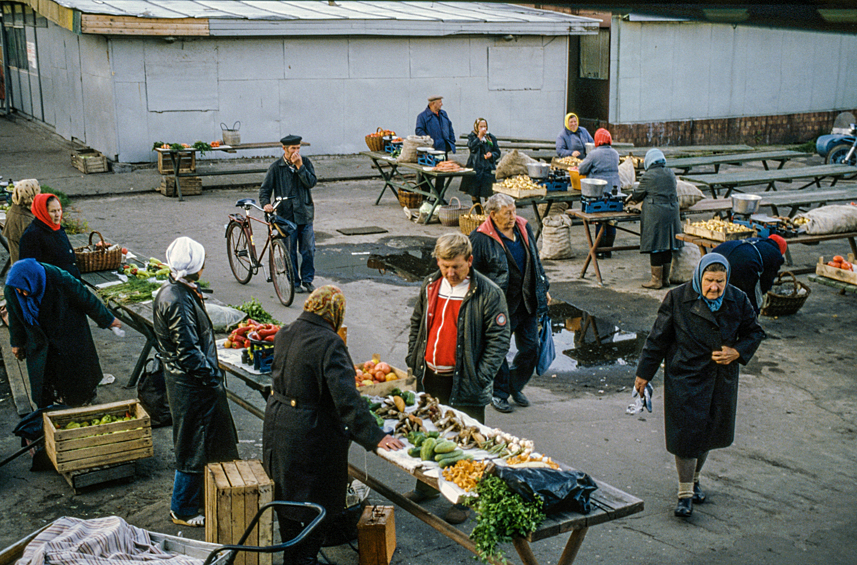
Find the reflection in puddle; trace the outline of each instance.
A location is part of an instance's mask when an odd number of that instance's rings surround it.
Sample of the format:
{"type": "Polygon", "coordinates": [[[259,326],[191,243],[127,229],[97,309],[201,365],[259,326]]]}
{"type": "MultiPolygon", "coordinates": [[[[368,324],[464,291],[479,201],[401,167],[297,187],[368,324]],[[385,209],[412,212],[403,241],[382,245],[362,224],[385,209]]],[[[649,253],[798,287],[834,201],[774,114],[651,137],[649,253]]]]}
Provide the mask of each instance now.
{"type": "Polygon", "coordinates": [[[415,283],[420,282],[427,276],[437,270],[437,263],[431,256],[434,246],[434,239],[421,237],[391,237],[382,239],[375,243],[366,243],[350,245],[320,246],[316,248],[315,262],[317,274],[339,280],[349,280],[370,279],[393,284],[415,283]]]}
{"type": "Polygon", "coordinates": [[[419,258],[408,251],[383,255],[379,254],[371,254],[367,261],[367,268],[376,269],[382,274],[391,273],[408,282],[419,282],[437,269],[437,264],[431,256],[433,247],[428,247],[418,250],[419,258]]]}

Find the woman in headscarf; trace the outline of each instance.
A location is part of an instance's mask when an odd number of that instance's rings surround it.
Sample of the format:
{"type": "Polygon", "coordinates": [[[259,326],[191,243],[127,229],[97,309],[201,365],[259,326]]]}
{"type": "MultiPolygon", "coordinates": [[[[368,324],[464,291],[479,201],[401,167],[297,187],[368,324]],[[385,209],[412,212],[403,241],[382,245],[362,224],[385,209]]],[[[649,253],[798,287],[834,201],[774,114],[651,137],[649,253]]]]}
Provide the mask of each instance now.
{"type": "Polygon", "coordinates": [[[640,252],[650,254],[651,281],[641,285],[645,288],[658,289],[669,286],[670,270],[673,250],[680,250],[683,243],[675,238],[681,231],[680,211],[676,189],[677,183],[673,171],[666,167],[665,155],[658,149],[654,148],[648,151],[644,160],[644,173],[637,187],[626,200],[630,202],[642,202],[640,246],[640,252]]]}
{"type": "Polygon", "coordinates": [[[83,406],[96,398],[96,388],[103,376],[87,317],[92,318],[100,328],[119,327],[120,323],[94,294],[84,287],[81,282],[62,269],[30,259],[20,259],[11,268],[6,278],[4,291],[9,315],[10,340],[15,357],[20,360],[26,359],[32,397],[40,409],[59,402],[71,406],[83,406]]]}
{"type": "MultiPolygon", "coordinates": [[[[595,147],[583,160],[578,166],[579,173],[587,177],[606,181],[605,193],[611,193],[614,189],[618,191],[622,188],[618,170],[619,164],[619,154],[612,146],[612,137],[608,130],[600,128],[595,132],[594,143],[595,147]]],[[[598,233],[606,228],[606,232],[599,247],[612,247],[615,240],[616,232],[615,226],[599,222],[598,233]]],[[[612,251],[597,253],[597,258],[611,258],[612,251]]]]}
{"type": "Polygon", "coordinates": [[[239,460],[237,434],[227,400],[223,372],[219,366],[216,350],[214,329],[205,309],[198,283],[205,263],[205,251],[202,245],[187,237],[179,237],[171,243],[166,252],[166,259],[171,271],[168,282],[161,287],[153,304],[154,330],[158,345],[158,354],[162,361],[173,423],[176,469],[170,512],[173,523],[194,527],[204,527],[204,517],[198,510],[205,466],[210,462],[239,460]]]}
{"type": "Polygon", "coordinates": [[[64,229],[61,224],[63,210],[60,201],[54,194],[42,193],[34,197],[31,208],[34,218],[21,237],[19,247],[20,258],[33,258],[40,262],[50,264],[65,270],[76,278],[81,279],[81,272],[77,266],[75,254],[64,229]]]}
{"type": "Polygon", "coordinates": [[[474,123],[473,131],[468,135],[468,146],[470,153],[466,166],[475,170],[475,175],[462,177],[460,188],[462,192],[470,195],[474,204],[480,203],[480,198],[487,198],[493,195],[492,185],[495,181],[494,172],[501,155],[496,138],[493,134],[489,133],[487,122],[484,118],[478,118],[474,123]]]}
{"type": "Polygon", "coordinates": [[[656,319],[639,359],[634,387],[641,396],[645,387],[654,377],[663,361],[665,434],[667,451],[675,456],[679,486],[675,516],[690,517],[694,503],[703,503],[707,497],[700,488],[699,474],[711,449],[725,448],[732,444],[734,437],[739,375],[739,364],[746,365],[766,335],[756,320],[755,311],[744,293],[729,284],[729,264],[723,256],[715,253],[707,253],[698,264],[691,281],[668,292],[658,311],[656,319]]]}
{"type": "Polygon", "coordinates": [[[19,257],[19,242],[24,232],[35,217],[31,210],[31,206],[35,196],[41,193],[40,185],[36,179],[25,179],[15,182],[12,194],[12,203],[6,213],[6,222],[2,233],[9,243],[10,263],[15,263],[19,257]]]}
{"type": "MultiPolygon", "coordinates": [[[[355,441],[368,450],[402,448],[403,444],[380,429],[355,386],[355,368],[346,346],[337,333],[344,321],[345,297],[337,287],[328,285],[316,289],[306,300],[303,311],[295,322],[282,328],[275,336],[272,369],[272,393],[268,399],[263,430],[263,463],[266,471],[275,483],[275,500],[319,503],[328,512],[323,523],[302,543],[285,551],[284,563],[299,565],[314,564],[328,526],[345,508],[348,454],[351,441],[355,441]]],[[[282,540],[292,539],[302,528],[303,517],[282,511],[278,514],[282,540]]]]}
{"type": "Polygon", "coordinates": [[[586,149],[585,144],[594,142],[593,138],[585,128],[579,125],[579,120],[576,114],[572,113],[568,113],[565,117],[564,124],[564,128],[557,137],[556,142],[556,152],[559,157],[573,156],[582,159],[586,156],[586,149]]]}

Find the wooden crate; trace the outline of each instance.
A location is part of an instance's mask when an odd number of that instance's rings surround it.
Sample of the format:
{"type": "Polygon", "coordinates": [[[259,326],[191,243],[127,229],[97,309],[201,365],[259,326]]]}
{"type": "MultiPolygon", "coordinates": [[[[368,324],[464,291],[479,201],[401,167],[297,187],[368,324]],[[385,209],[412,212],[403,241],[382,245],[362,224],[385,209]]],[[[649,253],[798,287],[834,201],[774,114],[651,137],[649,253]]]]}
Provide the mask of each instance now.
{"type": "Polygon", "coordinates": [[[394,506],[366,506],[357,525],[358,535],[359,565],[389,565],[396,547],[396,540],[394,510],[394,506]]]}
{"type": "Polygon", "coordinates": [[[108,172],[108,164],[106,156],[96,150],[87,148],[78,150],[71,154],[71,162],[74,167],[86,174],[104,172],[108,172]]]}
{"type": "MultiPolygon", "coordinates": [[[[205,493],[205,538],[207,542],[222,544],[237,544],[246,529],[261,506],[274,500],[274,483],[266,474],[260,461],[256,460],[240,461],[214,463],[206,466],[204,483],[205,493]]],[[[258,546],[273,545],[274,509],[269,509],[261,516],[257,525],[243,545],[258,546]]],[[[235,560],[235,565],[272,565],[272,553],[261,553],[239,552],[235,560]]]]}
{"type": "Polygon", "coordinates": [[[515,188],[510,188],[500,183],[495,183],[493,186],[493,191],[499,193],[504,193],[516,199],[520,199],[546,196],[547,192],[546,188],[523,190],[515,188]]]}
{"type": "MultiPolygon", "coordinates": [[[[181,160],[179,171],[181,173],[191,173],[196,171],[196,151],[189,151],[187,152],[179,152],[178,155],[181,160]]],[[[174,174],[172,159],[169,152],[165,151],[157,151],[158,159],[158,172],[161,174],[174,174]]]]}
{"type": "MultiPolygon", "coordinates": [[[[201,177],[196,176],[194,177],[184,177],[180,179],[182,194],[183,196],[194,195],[198,195],[202,193],[202,181],[201,177]]],[[[175,178],[172,176],[162,176],[158,191],[165,196],[170,197],[176,197],[175,178]]]]}
{"type": "MultiPolygon", "coordinates": [[[[357,387],[357,389],[361,394],[371,396],[388,396],[393,389],[398,388],[403,391],[408,390],[416,391],[416,378],[408,372],[402,370],[391,366],[391,370],[396,374],[398,378],[392,381],[357,387]]],[[[354,369],[361,368],[361,365],[356,365],[354,369]]]]}
{"type": "Polygon", "coordinates": [[[151,422],[150,418],[137,399],[111,403],[49,412],[42,414],[45,436],[45,450],[58,472],[62,473],[131,461],[153,456],[153,448],[151,422]],[[114,416],[124,416],[128,412],[135,418],[131,420],[71,429],[64,429],[66,425],[73,421],[78,422],[102,417],[107,414],[114,416]]]}
{"type": "MultiPolygon", "coordinates": [[[[854,285],[857,285],[857,272],[855,272],[828,266],[825,261],[824,257],[819,257],[819,260],[816,266],[816,274],[828,278],[854,285]]],[[[854,254],[848,253],[848,261],[853,264],[855,258],[854,254]]]]}
{"type": "Polygon", "coordinates": [[[726,241],[737,240],[756,236],[755,230],[749,230],[740,232],[728,233],[720,231],[716,231],[701,227],[692,225],[689,221],[683,225],[683,231],[685,234],[692,235],[715,241],[726,241]]]}

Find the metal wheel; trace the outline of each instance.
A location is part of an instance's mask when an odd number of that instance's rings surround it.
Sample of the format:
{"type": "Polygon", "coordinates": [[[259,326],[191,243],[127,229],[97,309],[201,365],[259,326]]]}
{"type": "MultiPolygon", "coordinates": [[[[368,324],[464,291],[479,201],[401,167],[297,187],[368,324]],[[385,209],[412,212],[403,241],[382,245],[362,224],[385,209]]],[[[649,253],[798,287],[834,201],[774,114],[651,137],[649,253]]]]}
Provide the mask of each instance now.
{"type": "Polygon", "coordinates": [[[826,158],[826,164],[848,164],[853,166],[857,165],[857,148],[847,162],[845,159],[848,153],[851,150],[852,144],[846,143],[842,143],[834,146],[829,152],[826,158]]]}
{"type": "Polygon", "coordinates": [[[295,292],[293,268],[286,240],[280,239],[272,241],[270,252],[270,274],[277,295],[279,299],[284,306],[290,306],[293,301],[295,292]]]}
{"type": "Polygon", "coordinates": [[[241,225],[236,222],[230,222],[226,232],[228,260],[233,274],[239,283],[246,284],[250,281],[254,271],[253,267],[248,238],[241,225]]]}

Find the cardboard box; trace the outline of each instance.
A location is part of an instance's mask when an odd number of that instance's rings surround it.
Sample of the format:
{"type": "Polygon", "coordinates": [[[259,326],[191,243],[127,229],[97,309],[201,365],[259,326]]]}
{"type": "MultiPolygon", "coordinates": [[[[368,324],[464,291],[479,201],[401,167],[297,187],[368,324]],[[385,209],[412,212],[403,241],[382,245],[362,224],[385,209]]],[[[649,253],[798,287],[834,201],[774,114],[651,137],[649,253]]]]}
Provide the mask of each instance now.
{"type": "Polygon", "coordinates": [[[153,456],[152,430],[150,418],[137,399],[125,401],[49,412],[42,414],[45,436],[45,448],[49,458],[60,473],[126,462],[153,456]],[[71,422],[90,421],[107,415],[123,417],[128,413],[134,418],[131,420],[70,429],[64,429],[71,422]]]}
{"type": "Polygon", "coordinates": [[[358,535],[359,565],[389,565],[396,547],[396,539],[394,513],[394,506],[366,506],[357,525],[358,535]]]}
{"type": "MultiPolygon", "coordinates": [[[[403,391],[407,390],[416,391],[416,378],[408,372],[402,370],[391,366],[392,371],[396,374],[398,378],[392,381],[357,387],[358,392],[364,395],[373,396],[388,396],[393,389],[398,388],[403,391]]],[[[362,368],[362,365],[356,365],[354,369],[362,368]]]]}
{"type": "MultiPolygon", "coordinates": [[[[205,540],[210,543],[227,544],[237,544],[261,506],[274,500],[274,483],[266,474],[259,460],[240,461],[217,463],[206,465],[205,476],[205,540]]],[[[274,509],[269,509],[264,513],[244,544],[250,546],[265,546],[273,544],[274,509]]],[[[236,556],[235,565],[271,565],[273,553],[238,552],[236,556]]]]}

